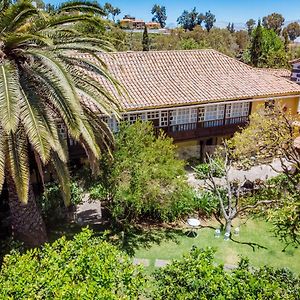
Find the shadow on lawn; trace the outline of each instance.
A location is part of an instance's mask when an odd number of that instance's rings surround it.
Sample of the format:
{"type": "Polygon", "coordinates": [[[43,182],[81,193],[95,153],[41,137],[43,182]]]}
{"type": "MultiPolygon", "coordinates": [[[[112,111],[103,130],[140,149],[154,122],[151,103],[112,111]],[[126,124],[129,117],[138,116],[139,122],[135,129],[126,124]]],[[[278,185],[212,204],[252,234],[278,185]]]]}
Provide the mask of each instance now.
{"type": "MultiPolygon", "coordinates": [[[[171,226],[155,225],[140,225],[121,227],[114,226],[108,222],[103,222],[99,224],[89,224],[88,227],[94,231],[94,235],[110,242],[125,252],[130,256],[134,256],[136,251],[141,248],[149,248],[154,244],[158,245],[165,241],[171,241],[178,243],[178,238],[185,235],[185,229],[176,228],[171,226]]],[[[66,236],[70,240],[74,235],[80,232],[82,228],[87,227],[87,223],[80,225],[75,223],[71,224],[62,223],[52,227],[49,233],[50,241],[53,241],[62,236],[66,236]]]]}
{"type": "Polygon", "coordinates": [[[268,248],[257,243],[251,242],[244,242],[236,240],[235,240],[231,235],[230,240],[233,242],[244,245],[247,245],[251,247],[253,251],[254,252],[259,249],[268,249],[268,248]]]}
{"type": "Polygon", "coordinates": [[[145,227],[141,226],[131,226],[121,231],[112,231],[112,232],[109,238],[110,242],[111,242],[127,253],[128,255],[133,256],[135,255],[135,251],[141,248],[150,248],[154,244],[158,245],[165,241],[172,241],[178,244],[178,237],[185,235],[184,230],[176,228],[170,227],[155,226],[155,227],[150,226],[145,227]]]}

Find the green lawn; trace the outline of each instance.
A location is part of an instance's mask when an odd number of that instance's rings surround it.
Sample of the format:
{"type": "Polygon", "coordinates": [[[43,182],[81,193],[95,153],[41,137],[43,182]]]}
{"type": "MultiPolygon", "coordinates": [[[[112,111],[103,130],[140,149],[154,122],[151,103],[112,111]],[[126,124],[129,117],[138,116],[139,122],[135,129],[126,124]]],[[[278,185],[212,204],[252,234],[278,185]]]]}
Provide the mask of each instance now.
{"type": "MultiPolygon", "coordinates": [[[[146,248],[141,245],[135,252],[134,256],[137,258],[145,258],[150,260],[150,266],[149,271],[153,271],[155,259],[163,259],[168,260],[180,257],[183,253],[188,251],[194,245],[201,247],[213,247],[217,249],[216,256],[216,262],[233,265],[237,264],[240,255],[246,256],[250,259],[250,263],[254,266],[270,265],[276,267],[287,267],[299,274],[300,272],[300,249],[289,246],[284,253],[282,251],[285,245],[270,233],[271,225],[263,221],[255,220],[248,220],[246,224],[241,226],[239,237],[233,236],[234,241],[224,241],[222,237],[218,238],[214,237],[214,228],[205,227],[198,230],[198,235],[194,238],[179,234],[168,240],[162,240],[159,244],[153,243],[146,248]],[[255,246],[254,250],[250,245],[245,243],[254,243],[262,247],[255,246]]],[[[235,221],[235,226],[237,226],[239,221],[235,221]]],[[[207,225],[217,226],[216,223],[207,225]]]]}

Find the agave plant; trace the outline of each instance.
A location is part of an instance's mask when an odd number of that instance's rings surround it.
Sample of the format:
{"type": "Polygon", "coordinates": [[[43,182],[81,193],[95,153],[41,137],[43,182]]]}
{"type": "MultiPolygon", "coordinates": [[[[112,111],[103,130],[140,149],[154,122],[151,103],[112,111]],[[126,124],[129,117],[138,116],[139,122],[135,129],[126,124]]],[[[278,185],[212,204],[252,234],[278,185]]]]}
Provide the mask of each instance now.
{"type": "Polygon", "coordinates": [[[97,57],[96,52],[110,51],[110,45],[104,40],[85,36],[76,30],[78,23],[89,22],[97,26],[101,23],[102,10],[97,4],[77,1],[63,4],[50,14],[39,10],[28,0],[20,0],[13,4],[4,0],[0,0],[0,192],[6,178],[8,190],[13,232],[16,237],[31,245],[38,245],[46,240],[45,226],[36,206],[30,182],[31,157],[41,172],[44,166],[52,165],[60,182],[66,204],[70,201],[69,176],[67,165],[68,157],[66,144],[57,131],[57,122],[62,122],[71,138],[80,143],[84,148],[91,162],[96,162],[103,147],[108,147],[112,137],[106,124],[99,119],[99,114],[117,114],[118,104],[111,92],[106,91],[91,75],[91,71],[98,74],[114,85],[117,92],[122,92],[116,81],[108,74],[105,64],[97,57]],[[75,55],[82,52],[87,53],[94,59],[90,61],[82,55],[75,55]]]}

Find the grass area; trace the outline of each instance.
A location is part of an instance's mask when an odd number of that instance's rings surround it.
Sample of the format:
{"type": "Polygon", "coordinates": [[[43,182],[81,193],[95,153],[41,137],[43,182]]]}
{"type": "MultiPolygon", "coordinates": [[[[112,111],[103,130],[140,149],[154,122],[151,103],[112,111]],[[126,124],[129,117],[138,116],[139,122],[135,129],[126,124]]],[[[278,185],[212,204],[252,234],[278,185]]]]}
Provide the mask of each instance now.
{"type": "MultiPolygon", "coordinates": [[[[263,221],[250,219],[246,223],[240,226],[240,236],[233,236],[233,240],[224,241],[222,237],[218,238],[214,238],[214,231],[217,225],[216,223],[209,222],[206,227],[199,229],[196,237],[189,237],[182,234],[178,234],[171,239],[166,240],[159,243],[153,243],[144,247],[140,246],[135,252],[135,257],[149,259],[150,263],[149,271],[154,270],[154,263],[156,259],[161,259],[168,260],[180,258],[183,253],[188,252],[193,245],[204,248],[209,247],[213,247],[217,249],[215,258],[217,263],[221,263],[233,265],[237,264],[240,255],[246,256],[250,259],[250,263],[254,266],[258,266],[269,265],[278,268],[283,267],[287,267],[296,273],[300,274],[300,250],[290,246],[283,252],[285,244],[279,241],[278,238],[274,237],[271,231],[271,225],[263,221]]],[[[238,220],[234,222],[234,227],[239,225],[240,221],[238,220]]]]}

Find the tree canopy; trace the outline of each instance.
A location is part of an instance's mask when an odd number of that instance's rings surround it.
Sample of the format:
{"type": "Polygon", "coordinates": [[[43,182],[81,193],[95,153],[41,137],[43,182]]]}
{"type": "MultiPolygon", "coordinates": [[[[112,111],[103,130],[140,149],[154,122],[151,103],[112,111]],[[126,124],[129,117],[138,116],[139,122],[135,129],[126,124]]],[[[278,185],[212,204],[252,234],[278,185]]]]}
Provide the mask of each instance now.
{"type": "Polygon", "coordinates": [[[253,30],[251,42],[248,50],[245,54],[245,61],[251,64],[256,67],[284,67],[288,65],[287,58],[287,54],[285,50],[285,45],[281,38],[276,34],[274,30],[265,28],[261,26],[260,22],[258,22],[258,26],[253,30]]]}
{"type": "Polygon", "coordinates": [[[182,26],[183,29],[191,31],[192,30],[198,25],[201,25],[202,23],[205,19],[205,17],[202,13],[198,13],[196,9],[196,7],[194,7],[192,11],[188,12],[190,11],[184,10],[184,11],[181,16],[177,19],[177,23],[182,26]]]}
{"type": "Polygon", "coordinates": [[[184,299],[186,300],[203,299],[207,300],[224,299],[233,300],[237,299],[246,300],[250,299],[297,300],[300,292],[300,279],[288,270],[284,269],[273,269],[269,267],[263,267],[256,269],[252,269],[247,259],[242,258],[238,264],[238,268],[230,272],[224,270],[223,265],[216,265],[214,261],[214,249],[209,249],[205,250],[194,247],[191,251],[178,260],[174,260],[172,263],[157,271],[155,275],[153,299],[162,300],[184,299]]]}
{"type": "Polygon", "coordinates": [[[282,28],[283,25],[285,21],[284,17],[281,14],[277,13],[273,13],[269,15],[264,17],[263,16],[262,22],[263,26],[268,29],[274,30],[274,32],[278,35],[280,35],[282,28]]]}
{"type": "Polygon", "coordinates": [[[293,22],[289,24],[287,24],[289,25],[285,28],[289,37],[291,41],[293,41],[300,36],[300,26],[299,22],[293,22]]]}
{"type": "Polygon", "coordinates": [[[23,254],[15,251],[5,257],[0,273],[0,299],[117,299],[137,299],[143,290],[145,280],[139,268],[132,265],[131,259],[110,244],[101,240],[99,237],[94,237],[90,230],[85,229],[71,240],[68,240],[64,237],[57,240],[52,244],[46,244],[41,249],[30,250],[23,254]]]}
{"type": "Polygon", "coordinates": [[[152,9],[151,12],[151,13],[153,16],[152,21],[157,22],[160,24],[161,28],[164,28],[166,25],[167,16],[166,12],[166,8],[165,6],[161,6],[157,4],[155,4],[152,9]]]}
{"type": "Polygon", "coordinates": [[[213,27],[215,22],[216,22],[216,18],[214,14],[209,10],[210,11],[206,12],[205,17],[205,21],[204,19],[205,25],[205,27],[209,33],[210,31],[213,27]]]}

